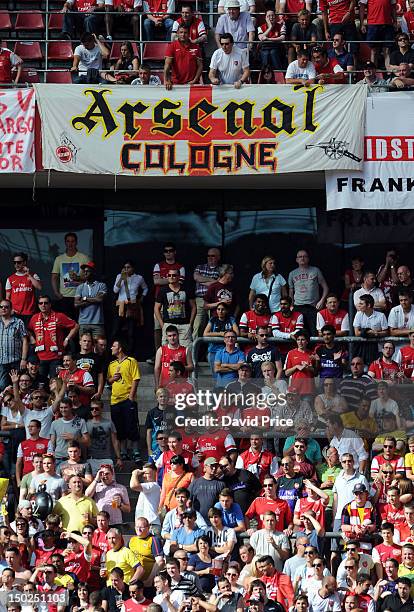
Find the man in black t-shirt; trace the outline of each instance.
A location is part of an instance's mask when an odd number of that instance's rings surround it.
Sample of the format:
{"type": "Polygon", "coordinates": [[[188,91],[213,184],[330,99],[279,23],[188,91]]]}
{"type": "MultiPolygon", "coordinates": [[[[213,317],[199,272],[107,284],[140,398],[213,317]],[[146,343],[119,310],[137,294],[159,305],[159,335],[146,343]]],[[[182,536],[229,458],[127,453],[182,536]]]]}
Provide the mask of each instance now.
{"type": "Polygon", "coordinates": [[[40,361],[36,355],[28,356],[27,365],[27,373],[31,379],[31,386],[32,390],[37,389],[43,389],[48,392],[49,390],[49,381],[48,377],[43,375],[39,373],[40,361]]]}
{"type": "Polygon", "coordinates": [[[257,345],[247,353],[247,362],[251,364],[252,368],[252,378],[263,378],[261,367],[263,362],[272,361],[276,366],[276,378],[278,379],[282,377],[283,369],[280,352],[276,347],[268,343],[267,338],[271,336],[267,326],[259,326],[257,329],[257,345]]]}
{"type": "Polygon", "coordinates": [[[414,51],[410,47],[410,42],[408,34],[404,33],[399,33],[396,38],[398,49],[391,52],[390,57],[390,63],[389,70],[397,70],[401,63],[405,63],[410,65],[410,68],[412,68],[414,64],[414,51]]]}
{"type": "Polygon", "coordinates": [[[168,285],[161,287],[156,298],[154,309],[154,314],[162,329],[162,344],[167,343],[166,334],[166,327],[171,324],[176,325],[179,335],[179,344],[185,347],[191,346],[192,340],[192,333],[193,325],[196,314],[196,303],[193,289],[186,284],[181,284],[178,270],[172,269],[168,271],[168,285]]]}
{"type": "Polygon", "coordinates": [[[125,601],[130,598],[128,585],[124,581],[124,572],[118,567],[114,567],[110,573],[110,586],[103,588],[101,592],[104,608],[109,612],[118,612],[121,608],[117,605],[117,601],[125,601]]]}
{"type": "Polygon", "coordinates": [[[100,399],[104,389],[105,380],[103,370],[103,361],[102,357],[93,351],[93,338],[91,334],[86,332],[81,335],[79,343],[80,343],[80,352],[75,355],[75,361],[77,367],[90,373],[93,379],[96,390],[97,388],[97,392],[93,397],[96,399],[100,399]]]}
{"type": "Polygon", "coordinates": [[[164,388],[159,388],[156,392],[156,397],[158,401],[158,405],[148,411],[145,422],[146,438],[148,456],[150,457],[157,450],[157,437],[159,433],[165,433],[167,430],[167,424],[166,420],[165,409],[168,405],[169,395],[168,391],[164,388]]]}
{"type": "Polygon", "coordinates": [[[256,476],[246,469],[236,469],[234,464],[227,456],[223,456],[219,462],[220,470],[219,475],[222,479],[226,487],[230,489],[234,496],[234,502],[240,505],[243,515],[247,511],[253,500],[258,496],[262,489],[262,485],[256,476]]]}

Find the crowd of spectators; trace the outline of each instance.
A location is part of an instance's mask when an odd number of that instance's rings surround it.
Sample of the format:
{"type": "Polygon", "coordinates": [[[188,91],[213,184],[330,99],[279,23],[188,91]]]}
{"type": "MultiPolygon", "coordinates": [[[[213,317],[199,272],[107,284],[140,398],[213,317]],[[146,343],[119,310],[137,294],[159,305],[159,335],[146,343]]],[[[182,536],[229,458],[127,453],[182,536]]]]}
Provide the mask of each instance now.
{"type": "Polygon", "coordinates": [[[178,261],[175,244],[165,243],[161,260],[154,265],[151,290],[131,259],[126,261],[109,289],[89,256],[78,251],[76,234],[65,235],[65,251],[55,259],[51,273],[52,297],[46,294],[25,253],[14,253],[14,271],[0,289],[0,387],[2,441],[0,445],[0,606],[2,610],[115,612],[264,611],[289,612],[414,611],[414,404],[411,392],[414,367],[414,326],[413,283],[409,269],[390,248],[377,271],[365,270],[363,260],[356,256],[344,274],[343,294],[335,295],[305,249],[298,250],[294,270],[279,271],[274,256],[263,256],[260,269],[246,285],[247,311],[235,290],[233,265],[222,262],[219,248],[209,248],[206,260],[189,271],[178,261]],[[146,324],[154,328],[154,405],[139,426],[137,394],[141,374],[137,358],[139,329],[146,324]],[[188,401],[203,388],[194,373],[192,345],[200,337],[205,338],[210,399],[195,406],[188,401]],[[154,299],[154,321],[145,321],[143,301],[154,299]],[[127,517],[132,512],[135,535],[128,534],[127,517]],[[188,426],[178,421],[178,415],[190,418],[188,426]],[[116,314],[107,308],[111,293],[116,314]],[[127,487],[118,481],[127,474],[127,487]]]}
{"type": "MultiPolygon", "coordinates": [[[[214,28],[208,14],[213,7],[200,1],[196,11],[192,3],[182,3],[178,6],[174,0],[66,0],[63,7],[62,38],[81,41],[74,49],[72,70],[74,83],[110,82],[114,84],[155,85],[162,83],[157,75],[142,76],[151,70],[147,63],[141,64],[137,48],[130,41],[169,41],[166,51],[163,79],[168,90],[175,84],[203,84],[208,79],[213,85],[234,84],[237,88],[252,81],[251,69],[260,73],[252,78],[255,83],[275,83],[275,71],[286,71],[286,83],[299,84],[364,82],[379,91],[408,89],[414,86],[413,70],[414,0],[359,0],[323,0],[319,2],[282,0],[276,3],[270,0],[256,5],[255,0],[219,0],[214,28]],[[114,37],[119,39],[120,32],[127,32],[130,39],[122,44],[119,58],[110,65],[109,59],[114,37]],[[369,46],[370,54],[361,53],[361,43],[369,46]],[[207,43],[211,29],[210,43],[215,42],[216,52],[207,43]]],[[[20,82],[22,60],[7,48],[7,40],[0,43],[0,83],[20,82]]],[[[281,74],[277,82],[284,82],[281,74]]]]}

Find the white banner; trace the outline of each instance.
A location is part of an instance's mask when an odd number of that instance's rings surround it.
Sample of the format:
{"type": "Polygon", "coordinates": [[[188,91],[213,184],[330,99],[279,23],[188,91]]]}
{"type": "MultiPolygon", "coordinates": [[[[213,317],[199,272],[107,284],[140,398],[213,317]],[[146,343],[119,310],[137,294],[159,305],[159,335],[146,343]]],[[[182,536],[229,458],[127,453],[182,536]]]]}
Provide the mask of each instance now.
{"type": "Polygon", "coordinates": [[[35,118],[35,91],[31,88],[23,89],[0,89],[0,173],[31,173],[35,171],[34,134],[35,118]]]}
{"type": "Polygon", "coordinates": [[[414,93],[408,92],[393,93],[375,94],[367,99],[364,164],[361,172],[326,172],[327,210],[335,210],[345,208],[378,210],[383,209],[414,209],[414,93]]]}
{"type": "Polygon", "coordinates": [[[168,93],[164,88],[123,86],[109,87],[97,86],[40,84],[35,86],[42,128],[43,168],[66,172],[122,174],[126,175],[199,176],[225,174],[275,174],[333,169],[360,169],[363,155],[363,130],[367,88],[344,85],[313,86],[309,88],[283,85],[244,86],[240,91],[228,86],[215,87],[209,86],[176,87],[168,93]]]}

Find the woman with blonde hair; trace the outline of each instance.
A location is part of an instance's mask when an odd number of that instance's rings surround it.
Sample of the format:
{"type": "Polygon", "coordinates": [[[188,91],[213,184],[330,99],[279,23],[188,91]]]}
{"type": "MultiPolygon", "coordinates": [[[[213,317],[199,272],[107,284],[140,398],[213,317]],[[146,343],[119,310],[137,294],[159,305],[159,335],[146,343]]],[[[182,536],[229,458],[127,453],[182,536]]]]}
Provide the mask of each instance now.
{"type": "Polygon", "coordinates": [[[249,587],[251,582],[261,577],[262,573],[258,571],[257,564],[258,560],[263,556],[261,555],[254,555],[248,567],[246,566],[242,569],[245,576],[243,583],[243,586],[246,592],[249,591],[249,587]],[[246,574],[248,570],[248,574],[246,574]]]}
{"type": "Polygon", "coordinates": [[[56,400],[58,396],[63,395],[63,393],[61,393],[63,387],[66,383],[65,382],[62,378],[58,377],[51,377],[49,385],[50,393],[48,401],[48,404],[51,405],[56,400]]]}
{"type": "Polygon", "coordinates": [[[267,255],[262,259],[261,266],[261,272],[254,275],[250,284],[249,301],[250,308],[251,310],[257,294],[263,294],[267,296],[269,303],[270,312],[273,313],[280,310],[280,299],[288,295],[287,283],[284,277],[276,272],[276,261],[273,255],[267,255]]]}

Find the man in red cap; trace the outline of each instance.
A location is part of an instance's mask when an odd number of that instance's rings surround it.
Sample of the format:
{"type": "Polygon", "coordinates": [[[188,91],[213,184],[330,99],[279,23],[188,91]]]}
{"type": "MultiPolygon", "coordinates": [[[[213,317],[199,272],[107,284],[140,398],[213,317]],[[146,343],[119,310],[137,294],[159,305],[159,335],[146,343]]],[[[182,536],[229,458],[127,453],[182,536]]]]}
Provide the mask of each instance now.
{"type": "Polygon", "coordinates": [[[105,335],[104,326],[103,301],[107,293],[107,288],[105,283],[95,280],[95,263],[90,261],[81,265],[81,269],[84,281],[76,289],[74,301],[75,308],[79,309],[79,316],[80,336],[86,330],[92,331],[94,338],[100,335],[105,335]]]}

